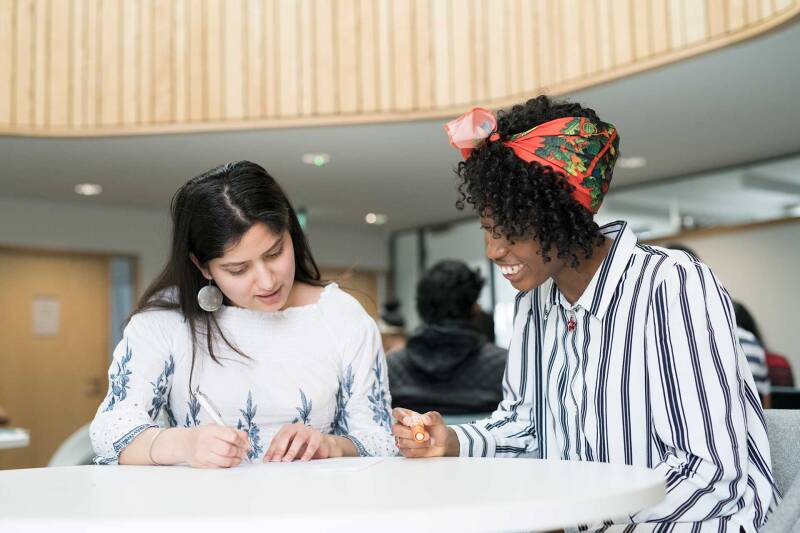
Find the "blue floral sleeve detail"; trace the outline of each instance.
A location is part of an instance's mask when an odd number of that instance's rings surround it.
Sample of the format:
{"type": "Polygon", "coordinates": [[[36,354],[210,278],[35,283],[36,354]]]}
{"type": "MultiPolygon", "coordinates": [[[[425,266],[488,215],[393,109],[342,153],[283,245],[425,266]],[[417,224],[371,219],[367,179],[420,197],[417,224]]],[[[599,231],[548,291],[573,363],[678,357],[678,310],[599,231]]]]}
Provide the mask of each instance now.
{"type": "Polygon", "coordinates": [[[131,441],[144,431],[152,427],[158,427],[150,424],[143,424],[134,428],[124,435],[119,439],[113,443],[114,450],[118,454],[122,452],[128,445],[131,441]]]}
{"type": "Polygon", "coordinates": [[[360,440],[355,437],[351,435],[345,435],[344,438],[346,438],[352,442],[356,448],[360,457],[371,457],[372,455],[367,451],[366,447],[362,444],[360,440]]]}
{"type": "Polygon", "coordinates": [[[354,382],[354,377],[352,364],[348,364],[346,371],[339,381],[339,387],[336,397],[336,409],[332,425],[332,431],[334,435],[345,436],[349,430],[347,406],[351,396],[354,382]]]}
{"type": "Polygon", "coordinates": [[[199,426],[200,422],[198,417],[200,409],[200,405],[196,398],[196,397],[193,393],[187,403],[187,413],[184,425],[184,427],[192,427],[199,426]]]}
{"type": "Polygon", "coordinates": [[[252,460],[256,458],[262,453],[263,449],[260,443],[260,430],[255,421],[257,406],[253,404],[251,391],[249,391],[245,410],[240,410],[244,420],[240,419],[237,424],[237,429],[246,430],[251,445],[251,449],[248,453],[248,459],[252,460]]]}
{"type": "Polygon", "coordinates": [[[388,402],[386,396],[386,390],[383,383],[382,368],[381,362],[382,358],[379,350],[376,360],[376,363],[373,369],[375,376],[371,393],[367,396],[370,403],[370,407],[373,413],[373,421],[388,429],[391,429],[391,418],[389,412],[388,402]]]}
{"type": "Polygon", "coordinates": [[[123,401],[126,397],[129,386],[129,382],[132,371],[126,366],[130,363],[132,356],[132,352],[126,338],[126,344],[125,353],[121,360],[116,362],[116,371],[110,374],[109,401],[103,412],[111,411],[117,402],[123,401]]]}
{"type": "Polygon", "coordinates": [[[293,420],[293,423],[301,422],[305,425],[309,425],[310,421],[310,417],[312,408],[312,402],[308,400],[302,389],[300,389],[301,406],[296,409],[299,415],[300,416],[293,420]]]}
{"type": "Polygon", "coordinates": [[[132,429],[113,443],[114,456],[95,456],[93,459],[93,463],[99,465],[109,465],[118,464],[120,453],[141,433],[150,428],[159,427],[154,424],[141,424],[132,429]]]}
{"type": "MultiPolygon", "coordinates": [[[[164,364],[164,369],[155,383],[151,382],[154,396],[151,403],[151,409],[147,412],[154,421],[157,418],[162,408],[167,403],[170,390],[169,383],[169,377],[173,374],[175,369],[174,359],[171,354],[164,364]]],[[[168,415],[171,425],[178,425],[174,418],[169,411],[168,415]]]]}

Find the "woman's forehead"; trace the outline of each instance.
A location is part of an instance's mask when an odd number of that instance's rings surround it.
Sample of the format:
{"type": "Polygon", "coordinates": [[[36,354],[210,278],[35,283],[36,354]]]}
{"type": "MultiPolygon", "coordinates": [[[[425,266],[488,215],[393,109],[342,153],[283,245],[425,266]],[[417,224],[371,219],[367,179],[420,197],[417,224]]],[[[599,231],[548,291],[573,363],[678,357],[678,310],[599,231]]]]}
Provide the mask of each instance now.
{"type": "Polygon", "coordinates": [[[277,233],[264,224],[259,222],[250,227],[241,237],[238,241],[230,243],[226,246],[223,257],[230,258],[241,255],[260,254],[273,247],[286,236],[289,232],[277,233]]]}

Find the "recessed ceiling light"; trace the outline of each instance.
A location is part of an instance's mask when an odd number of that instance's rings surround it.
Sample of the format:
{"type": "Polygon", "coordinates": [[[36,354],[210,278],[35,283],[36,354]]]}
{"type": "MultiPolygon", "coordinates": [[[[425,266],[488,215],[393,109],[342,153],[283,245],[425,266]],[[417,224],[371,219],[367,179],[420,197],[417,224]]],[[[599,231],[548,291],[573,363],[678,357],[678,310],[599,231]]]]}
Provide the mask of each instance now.
{"type": "Polygon", "coordinates": [[[330,155],[325,153],[306,153],[308,154],[303,154],[302,159],[303,163],[319,167],[323,166],[330,161],[330,155]]]}
{"type": "Polygon", "coordinates": [[[635,169],[644,167],[648,163],[644,157],[620,157],[617,162],[617,166],[624,169],[635,169]]]}
{"type": "Polygon", "coordinates": [[[85,183],[77,184],[74,189],[77,194],[87,196],[93,196],[101,194],[103,189],[101,185],[97,184],[85,183]]]}
{"type": "Polygon", "coordinates": [[[387,223],[388,217],[384,214],[368,213],[365,217],[365,221],[369,224],[381,225],[387,223]]]}

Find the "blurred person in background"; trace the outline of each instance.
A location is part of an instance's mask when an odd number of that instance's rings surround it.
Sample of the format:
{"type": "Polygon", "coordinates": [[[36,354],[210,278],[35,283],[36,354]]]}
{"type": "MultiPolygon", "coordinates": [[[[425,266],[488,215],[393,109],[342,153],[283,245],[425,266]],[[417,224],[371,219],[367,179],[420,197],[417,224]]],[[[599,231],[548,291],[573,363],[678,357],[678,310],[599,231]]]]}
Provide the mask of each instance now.
{"type": "Polygon", "coordinates": [[[383,308],[378,321],[378,325],[381,336],[384,353],[388,355],[404,348],[406,344],[407,333],[405,326],[405,320],[400,311],[401,303],[395,299],[384,304],[383,308]]]}
{"type": "Polygon", "coordinates": [[[476,331],[474,320],[477,301],[484,283],[479,274],[460,261],[445,260],[436,264],[424,273],[417,286],[416,295],[417,311],[424,324],[411,334],[404,349],[394,353],[388,360],[390,387],[394,403],[421,412],[434,410],[446,414],[471,414],[492,412],[502,397],[502,380],[506,359],[506,351],[491,343],[482,332],[476,331]]]}

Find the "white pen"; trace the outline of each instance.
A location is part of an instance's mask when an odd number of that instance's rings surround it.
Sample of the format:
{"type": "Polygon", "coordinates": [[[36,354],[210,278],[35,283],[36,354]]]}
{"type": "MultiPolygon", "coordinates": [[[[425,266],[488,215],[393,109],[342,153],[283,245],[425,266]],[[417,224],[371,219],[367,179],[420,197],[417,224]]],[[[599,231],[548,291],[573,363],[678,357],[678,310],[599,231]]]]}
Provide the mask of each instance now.
{"type": "Polygon", "coordinates": [[[220,413],[213,405],[205,394],[200,391],[198,386],[195,391],[195,395],[200,405],[218,426],[225,426],[220,413]]]}
{"type": "MultiPolygon", "coordinates": [[[[197,387],[194,394],[200,405],[212,419],[214,423],[220,426],[225,426],[220,413],[213,405],[208,397],[203,393],[197,387]]],[[[250,459],[244,459],[249,462],[250,462],[250,459]]],[[[249,444],[249,449],[253,448],[249,444]]]]}

